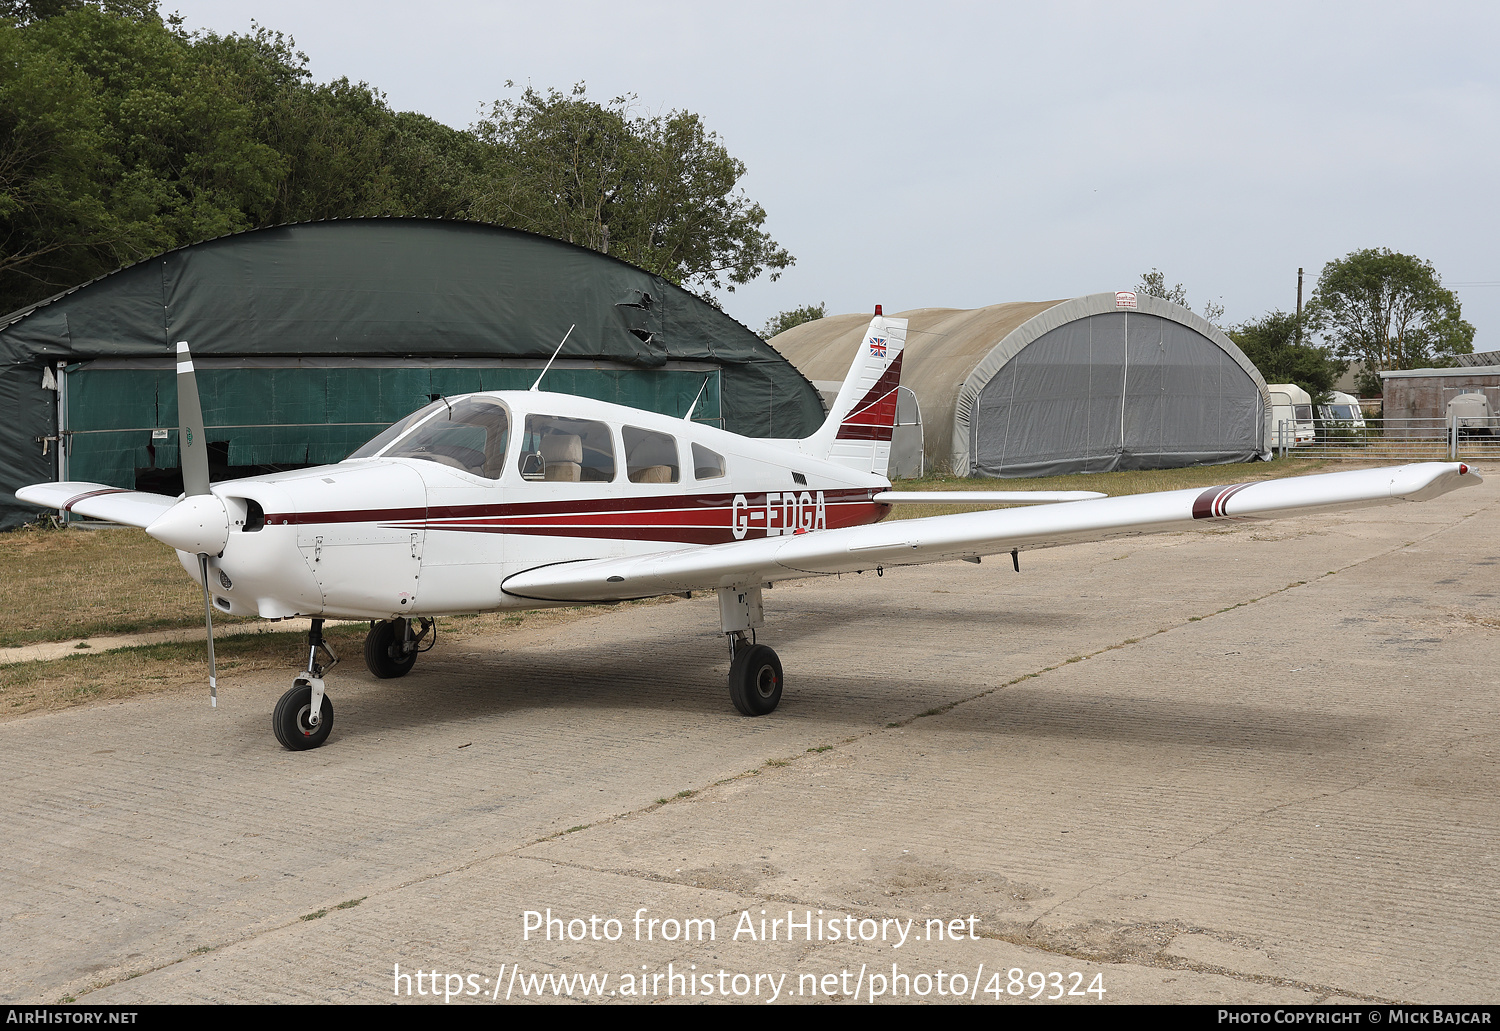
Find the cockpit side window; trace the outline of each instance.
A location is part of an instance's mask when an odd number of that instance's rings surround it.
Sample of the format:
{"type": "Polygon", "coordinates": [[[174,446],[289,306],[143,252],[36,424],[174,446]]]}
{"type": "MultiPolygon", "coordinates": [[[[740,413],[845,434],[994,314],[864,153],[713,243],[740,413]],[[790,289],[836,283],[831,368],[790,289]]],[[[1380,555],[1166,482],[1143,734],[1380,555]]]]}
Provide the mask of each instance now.
{"type": "Polygon", "coordinates": [[[700,480],[721,477],[725,475],[725,466],[723,457],[717,453],[697,443],[692,443],[692,452],[695,478],[700,480]]]}
{"type": "Polygon", "coordinates": [[[518,468],[523,479],[537,481],[570,482],[612,482],[615,476],[616,466],[613,438],[608,424],[594,421],[543,415],[528,415],[526,420],[518,468]]]}
{"type": "Polygon", "coordinates": [[[668,434],[646,430],[627,425],[622,428],[622,438],[626,456],[628,480],[634,483],[675,483],[679,481],[679,463],[676,439],[668,434]]]}
{"type": "Polygon", "coordinates": [[[384,453],[384,457],[417,459],[435,462],[489,479],[498,479],[503,471],[508,440],[508,416],[506,410],[497,400],[471,395],[452,402],[441,401],[435,406],[437,413],[397,441],[384,453]]]}

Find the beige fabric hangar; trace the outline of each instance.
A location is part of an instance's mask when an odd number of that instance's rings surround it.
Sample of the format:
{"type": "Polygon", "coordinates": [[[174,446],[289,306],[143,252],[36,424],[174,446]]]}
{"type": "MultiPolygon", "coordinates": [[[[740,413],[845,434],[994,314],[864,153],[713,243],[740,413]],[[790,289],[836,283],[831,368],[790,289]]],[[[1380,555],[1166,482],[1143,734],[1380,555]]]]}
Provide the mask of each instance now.
{"type": "MultiPolygon", "coordinates": [[[[1261,374],[1224,333],[1188,309],[1155,297],[1109,292],[1064,300],[1002,303],[971,310],[924,308],[898,313],[909,322],[901,380],[921,414],[898,422],[920,422],[925,471],[977,476],[1011,477],[1242,462],[1268,457],[1269,396],[1261,374]]],[[[849,313],[806,323],[776,336],[770,343],[818,387],[841,380],[862,340],[870,315],[849,313]]],[[[902,448],[893,440],[893,476],[920,475],[898,456],[902,448]]]]}

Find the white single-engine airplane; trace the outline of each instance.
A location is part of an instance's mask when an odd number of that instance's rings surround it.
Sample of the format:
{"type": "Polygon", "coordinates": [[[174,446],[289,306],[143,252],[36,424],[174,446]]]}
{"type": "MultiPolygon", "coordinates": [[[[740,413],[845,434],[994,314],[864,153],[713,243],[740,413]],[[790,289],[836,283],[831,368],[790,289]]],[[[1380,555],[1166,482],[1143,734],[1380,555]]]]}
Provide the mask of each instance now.
{"type": "Polygon", "coordinates": [[[782,696],[784,672],[774,650],[754,640],[762,619],[762,588],[780,580],[985,556],[1133,534],[1180,530],[1199,520],[1254,517],[1429,499],[1480,479],[1463,463],[1432,463],[1112,498],[1089,492],[893,492],[886,476],[907,322],[881,316],[879,309],[823,427],[805,439],[752,439],[682,419],[542,390],[486,392],[436,401],[390,427],[339,464],[210,484],[197,385],[187,343],[178,343],[178,385],[185,495],[179,499],[89,482],[26,486],[16,495],[30,503],[137,527],[177,550],[182,564],[204,587],[212,698],[216,698],[212,611],[269,618],[312,617],[307,665],[275,707],[272,724],[278,741],[293,751],[317,747],[328,738],[334,714],[322,678],[338,659],[322,638],[324,618],[371,620],[364,660],[377,678],[409,673],[438,616],[716,591],[731,656],[729,683],[733,706],[749,717],[773,712],[782,696]],[[894,503],[1045,504],[879,524],[894,503]]]}

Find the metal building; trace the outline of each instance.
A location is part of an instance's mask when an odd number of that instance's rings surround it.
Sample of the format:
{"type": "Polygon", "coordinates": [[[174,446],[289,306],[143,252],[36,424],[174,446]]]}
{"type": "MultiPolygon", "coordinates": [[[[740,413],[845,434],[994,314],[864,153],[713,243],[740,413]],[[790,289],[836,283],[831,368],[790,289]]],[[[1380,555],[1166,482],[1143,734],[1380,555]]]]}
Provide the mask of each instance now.
{"type": "Polygon", "coordinates": [[[1382,383],[1382,433],[1387,438],[1432,436],[1441,423],[1444,427],[1453,416],[1456,401],[1464,410],[1463,425],[1481,428],[1473,412],[1475,404],[1484,407],[1487,412],[1481,418],[1486,432],[1493,428],[1494,416],[1500,412],[1500,364],[1464,364],[1457,367],[1385,371],[1379,373],[1382,383]]]}
{"type": "MultiPolygon", "coordinates": [[[[1262,375],[1224,333],[1188,309],[1157,298],[1121,291],[1058,301],[1005,303],[972,310],[926,308],[900,313],[909,323],[901,381],[918,400],[927,470],[975,476],[1013,477],[1240,462],[1270,456],[1268,394],[1262,375]]],[[[861,341],[867,314],[833,316],[792,328],[770,342],[814,382],[839,379],[861,341]]]]}
{"type": "Polygon", "coordinates": [[[242,233],[168,251],[0,319],[0,528],[13,527],[36,513],[13,497],[18,486],[58,478],[174,492],[180,488],[173,361],[176,341],[187,340],[194,353],[216,480],[281,467],[339,461],[384,426],[441,395],[529,387],[564,336],[569,336],[543,387],[682,416],[697,401],[694,417],[752,437],[810,435],[823,420],[823,408],[811,384],[753,332],[691,293],[619,260],[549,238],[477,223],[391,218],[305,223],[242,233]]]}

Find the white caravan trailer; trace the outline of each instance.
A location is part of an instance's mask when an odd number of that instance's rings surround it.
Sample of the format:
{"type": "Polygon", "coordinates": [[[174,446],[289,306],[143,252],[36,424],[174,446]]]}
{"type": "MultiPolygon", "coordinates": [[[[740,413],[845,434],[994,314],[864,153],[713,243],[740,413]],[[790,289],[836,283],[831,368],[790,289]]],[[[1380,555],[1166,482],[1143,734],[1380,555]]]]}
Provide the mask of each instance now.
{"type": "Polygon", "coordinates": [[[1294,384],[1268,384],[1267,388],[1272,405],[1270,427],[1273,447],[1294,447],[1314,444],[1316,440],[1316,430],[1313,415],[1312,399],[1307,392],[1294,384]]]}
{"type": "Polygon", "coordinates": [[[1328,403],[1317,406],[1320,421],[1326,426],[1344,429],[1363,429],[1366,425],[1358,399],[1352,395],[1339,391],[1333,391],[1328,403]]]}
{"type": "Polygon", "coordinates": [[[1464,436],[1482,435],[1487,437],[1493,433],[1494,418],[1488,397],[1483,391],[1470,391],[1456,396],[1448,402],[1446,414],[1451,424],[1455,425],[1459,433],[1464,436]]]}

